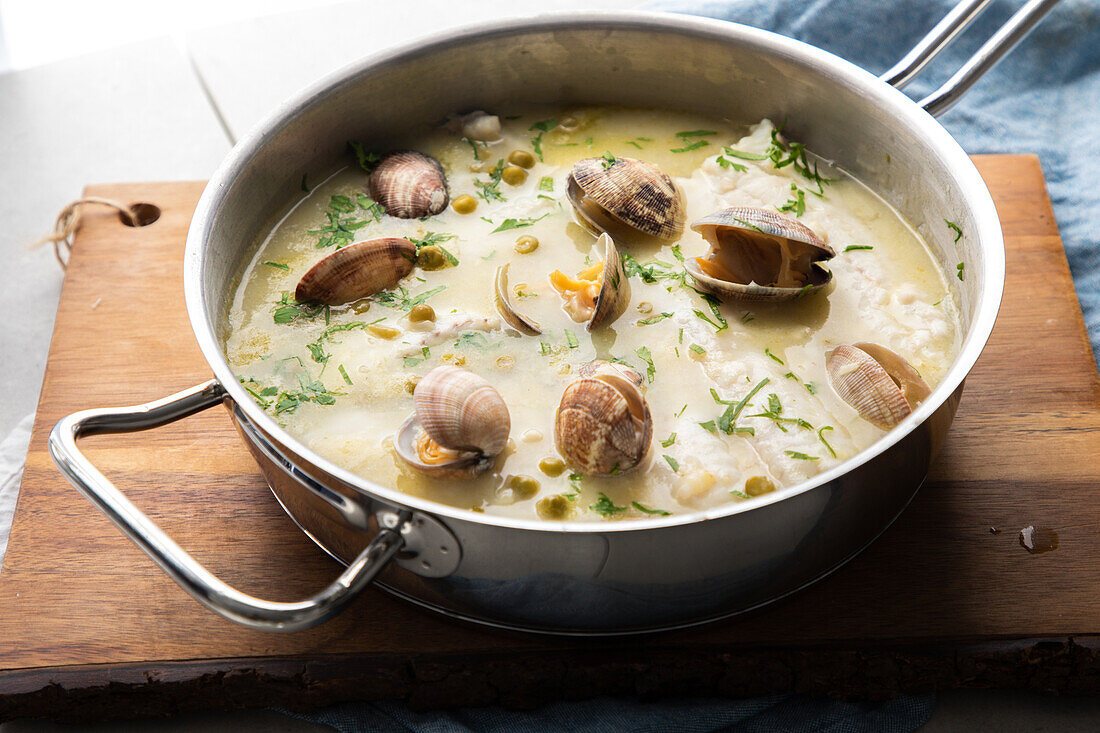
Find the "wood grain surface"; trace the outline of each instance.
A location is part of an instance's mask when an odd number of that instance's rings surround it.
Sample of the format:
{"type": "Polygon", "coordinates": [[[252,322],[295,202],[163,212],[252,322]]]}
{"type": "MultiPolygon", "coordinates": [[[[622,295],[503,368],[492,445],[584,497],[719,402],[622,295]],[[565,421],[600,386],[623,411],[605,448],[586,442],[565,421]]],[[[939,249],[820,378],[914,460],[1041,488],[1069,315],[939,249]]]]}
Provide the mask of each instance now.
{"type": "MultiPolygon", "coordinates": [[[[928,480],[901,518],[865,552],[824,582],[752,614],[690,630],[615,641],[559,639],[492,630],[454,622],[369,589],[345,613],[313,630],[283,636],[241,628],[209,612],[183,592],[63,479],[47,456],[46,435],[60,417],[86,407],[135,404],[164,396],[210,378],[183,310],[181,265],[184,237],[202,183],[159,183],[91,186],[87,194],[156,203],[164,213],[146,228],[126,228],[113,214],[88,214],[80,231],[64,287],[12,534],[0,581],[0,718],[39,713],[59,717],[157,713],[202,706],[317,705],[340,699],[405,698],[418,705],[500,702],[518,704],[612,692],[711,692],[734,695],[786,689],[865,695],[956,685],[1022,685],[1065,692],[1100,692],[1100,662],[1089,637],[1100,638],[1100,386],[1038,160],[1030,156],[981,156],[975,159],[995,198],[1005,231],[1008,268],[1006,295],[992,339],[969,378],[954,426],[928,480]],[[1057,551],[1031,555],[1019,545],[1019,530],[1029,525],[1052,527],[1060,536],[1057,551]]],[[[91,438],[81,443],[93,462],[172,537],[214,573],[246,592],[285,601],[314,592],[335,577],[339,567],[301,533],[273,500],[225,413],[218,408],[152,432],[91,438]]]]}

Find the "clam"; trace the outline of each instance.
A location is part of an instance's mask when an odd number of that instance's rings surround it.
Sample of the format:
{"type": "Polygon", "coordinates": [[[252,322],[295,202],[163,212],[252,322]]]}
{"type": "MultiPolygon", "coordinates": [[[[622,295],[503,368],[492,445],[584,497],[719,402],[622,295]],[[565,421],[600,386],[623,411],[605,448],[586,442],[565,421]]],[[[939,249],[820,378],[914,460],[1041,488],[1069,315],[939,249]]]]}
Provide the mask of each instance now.
{"type": "Polygon", "coordinates": [[[889,430],[905,418],[930,394],[930,389],[915,368],[894,352],[880,345],[863,342],[852,345],[841,345],[826,353],[826,368],[830,381],[837,393],[865,419],[878,427],[889,430]]]}
{"type": "Polygon", "coordinates": [[[586,322],[586,329],[590,331],[612,323],[625,311],[630,299],[630,285],[613,239],[606,233],[601,235],[596,244],[602,244],[604,251],[604,259],[580,272],[576,278],[569,277],[557,269],[549,275],[551,284],[564,300],[563,308],[575,322],[586,322]]]}
{"type": "Polygon", "coordinates": [[[394,444],[397,454],[410,465],[426,473],[444,477],[473,477],[489,469],[497,455],[506,447],[510,430],[510,415],[503,398],[489,382],[468,370],[453,366],[441,366],[432,370],[417,383],[413,396],[415,411],[399,429],[394,444]]]}
{"type": "Polygon", "coordinates": [[[642,393],[643,376],[623,365],[596,360],[579,369],[579,378],[572,382],[563,393],[555,419],[555,440],[558,451],[576,470],[593,475],[615,475],[628,471],[638,465],[646,455],[652,436],[652,421],[649,409],[642,393]]]}
{"type": "Polygon", "coordinates": [[[353,301],[393,287],[403,278],[410,273],[416,260],[416,246],[408,240],[399,238],[382,238],[357,243],[337,250],[316,263],[300,280],[295,291],[295,298],[300,302],[318,302],[330,305],[338,305],[353,301]]]}
{"type": "Polygon", "coordinates": [[[498,311],[506,323],[522,333],[529,335],[538,335],[542,333],[541,326],[536,322],[517,312],[511,304],[508,289],[508,279],[507,275],[509,264],[507,263],[497,268],[495,283],[495,300],[498,311]]]}
{"type": "Polygon", "coordinates": [[[756,208],[728,208],[711,214],[694,222],[690,227],[701,234],[711,245],[707,256],[688,259],[684,267],[702,288],[728,300],[757,301],[787,301],[818,291],[830,282],[832,274],[818,263],[836,256],[835,252],[809,228],[795,220],[773,211],[756,208]]]}
{"type": "Polygon", "coordinates": [[[567,182],[567,196],[583,222],[598,232],[607,232],[620,241],[627,242],[650,237],[666,241],[676,240],[682,235],[685,218],[683,197],[671,178],[653,164],[630,158],[599,157],[580,160],[574,166],[567,182]]]}
{"type": "Polygon", "coordinates": [[[370,175],[369,186],[371,196],[392,216],[400,218],[419,218],[441,212],[448,204],[448,193],[446,180],[441,164],[434,158],[412,150],[402,150],[388,153],[383,157],[370,175]]]}

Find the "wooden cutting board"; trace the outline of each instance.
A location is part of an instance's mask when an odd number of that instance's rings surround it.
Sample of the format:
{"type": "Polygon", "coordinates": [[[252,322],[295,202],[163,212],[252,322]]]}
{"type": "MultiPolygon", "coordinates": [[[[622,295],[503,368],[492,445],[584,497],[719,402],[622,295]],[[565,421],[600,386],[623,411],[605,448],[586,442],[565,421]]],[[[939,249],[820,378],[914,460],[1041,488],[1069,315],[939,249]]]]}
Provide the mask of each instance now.
{"type": "MultiPolygon", "coordinates": [[[[89,213],[79,234],[65,282],[9,548],[0,579],[0,719],[26,715],[84,718],[176,712],[201,708],[270,705],[309,707],[345,699],[405,698],[414,706],[497,703],[519,705],[613,693],[749,695],[778,690],[872,696],[961,685],[1019,686],[1063,692],[1100,692],[1100,429],[1100,384],[1037,158],[1029,156],[982,156],[975,159],[991,188],[1004,226],[1008,256],[1006,296],[993,337],[970,377],[950,437],[925,486],[894,526],[853,562],[822,583],[755,613],[687,631],[612,641],[557,639],[462,625],[370,589],[339,617],[313,630],[283,636],[240,628],[209,612],[184,593],[62,478],[47,456],[46,437],[53,424],[66,413],[93,406],[135,404],[164,396],[209,378],[183,310],[181,263],[185,233],[202,183],[163,183],[91,186],[87,194],[158,205],[163,215],[150,227],[126,228],[114,213],[89,213]],[[1020,546],[1019,531],[1028,526],[1052,528],[1058,535],[1057,550],[1033,555],[1020,546]]],[[[244,591],[284,601],[306,595],[331,581],[339,567],[298,531],[273,500],[223,410],[211,410],[157,431],[87,439],[83,444],[93,462],[202,564],[244,591]]]]}

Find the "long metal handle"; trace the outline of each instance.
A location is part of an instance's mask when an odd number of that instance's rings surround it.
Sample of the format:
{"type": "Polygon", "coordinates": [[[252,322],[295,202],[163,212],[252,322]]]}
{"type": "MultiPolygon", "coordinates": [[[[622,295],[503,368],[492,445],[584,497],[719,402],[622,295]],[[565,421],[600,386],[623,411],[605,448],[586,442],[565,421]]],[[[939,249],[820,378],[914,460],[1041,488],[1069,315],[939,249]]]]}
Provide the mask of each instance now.
{"type": "Polygon", "coordinates": [[[330,586],[305,600],[294,602],[275,602],[258,599],[236,590],[213,575],[174,542],[97,470],[77,448],[77,439],[88,435],[138,431],[165,425],[223,402],[227,393],[215,379],[157,401],[130,407],[85,410],[63,418],[52,430],[49,440],[50,455],[70,482],[162,567],[178,584],[203,604],[230,620],[249,627],[274,631],[295,631],[311,627],[335,615],[363,589],[405,544],[400,531],[411,516],[408,510],[399,511],[395,526],[382,529],[368,546],[330,586]]]}
{"type": "Polygon", "coordinates": [[[902,59],[878,78],[897,88],[901,89],[927,65],[937,53],[947,46],[987,6],[990,0],[962,0],[923,38],[902,59]]]}
{"type": "MultiPolygon", "coordinates": [[[[1017,45],[1060,0],[1030,0],[1018,11],[974,54],[965,62],[961,68],[936,90],[917,103],[931,115],[938,116],[955,104],[970,87],[1017,45]]],[[[945,47],[984,9],[989,0],[962,0],[906,55],[880,78],[900,89],[927,65],[937,53],[945,47]]]]}

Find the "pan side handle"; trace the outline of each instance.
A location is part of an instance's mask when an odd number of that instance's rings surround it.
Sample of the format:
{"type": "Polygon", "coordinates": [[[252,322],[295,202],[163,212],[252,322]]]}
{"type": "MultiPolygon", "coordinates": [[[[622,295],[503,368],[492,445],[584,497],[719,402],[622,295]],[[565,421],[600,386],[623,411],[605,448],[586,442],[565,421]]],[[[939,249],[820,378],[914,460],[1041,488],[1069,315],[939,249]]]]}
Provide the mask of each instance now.
{"type": "Polygon", "coordinates": [[[263,630],[288,632],[309,628],[335,615],[375,577],[405,544],[400,529],[409,521],[411,511],[400,510],[392,527],[382,528],[372,541],[332,584],[309,598],[294,602],[275,602],[259,599],[238,591],[211,574],[162,531],[90,463],[77,446],[77,440],[84,436],[138,431],[158,427],[189,416],[223,402],[227,397],[226,391],[215,379],[160,400],[130,407],[85,410],[65,417],[56,424],[49,437],[49,452],[55,463],[70,482],[158,564],[173,580],[204,605],[228,619],[242,625],[263,630]]]}
{"type": "MultiPolygon", "coordinates": [[[[948,110],[975,83],[1029,34],[1032,30],[1060,0],[1030,0],[1003,25],[940,87],[917,103],[931,115],[937,116],[948,110]]],[[[924,38],[893,67],[880,76],[882,80],[900,89],[913,78],[985,8],[990,0],[961,0],[924,38]]]]}

